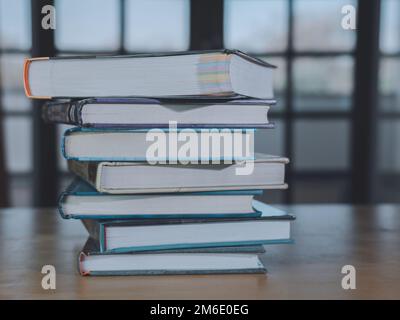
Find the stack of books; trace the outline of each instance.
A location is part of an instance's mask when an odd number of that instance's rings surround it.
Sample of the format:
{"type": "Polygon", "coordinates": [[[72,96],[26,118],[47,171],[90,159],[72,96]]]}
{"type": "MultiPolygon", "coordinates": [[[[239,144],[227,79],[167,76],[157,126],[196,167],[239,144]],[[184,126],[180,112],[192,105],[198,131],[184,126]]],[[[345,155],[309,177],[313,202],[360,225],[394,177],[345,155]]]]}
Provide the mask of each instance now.
{"type": "Polygon", "coordinates": [[[31,98],[56,99],[44,105],[43,116],[47,122],[70,124],[77,127],[65,131],[61,148],[70,169],[78,177],[60,196],[59,211],[64,219],[80,219],[89,233],[89,238],[79,256],[79,268],[82,275],[196,274],[221,273],[260,273],[266,271],[258,256],[264,252],[264,244],[291,243],[290,226],[293,216],[254,199],[266,189],[285,189],[284,174],[287,158],[254,153],[254,130],[274,128],[267,118],[269,107],[274,104],[272,75],[274,67],[239,51],[211,51],[108,57],[44,58],[28,59],[25,64],[25,92],[31,98]]]}

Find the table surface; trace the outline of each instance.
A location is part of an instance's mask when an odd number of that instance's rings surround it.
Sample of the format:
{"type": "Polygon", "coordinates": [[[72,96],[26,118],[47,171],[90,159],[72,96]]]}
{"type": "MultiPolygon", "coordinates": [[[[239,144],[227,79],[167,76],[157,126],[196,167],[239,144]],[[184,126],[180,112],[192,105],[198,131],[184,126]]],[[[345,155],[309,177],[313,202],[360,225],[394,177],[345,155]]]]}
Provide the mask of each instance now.
{"type": "Polygon", "coordinates": [[[311,299],[400,299],[400,206],[384,205],[376,207],[336,205],[295,205],[283,208],[298,216],[292,225],[292,234],[296,244],[267,246],[262,259],[268,270],[268,275],[222,275],[166,276],[98,277],[81,277],[77,271],[77,254],[85,242],[87,237],[85,230],[78,220],[62,220],[55,210],[31,209],[8,209],[0,210],[0,299],[311,299]],[[53,265],[56,269],[56,290],[43,290],[41,284],[42,277],[41,270],[43,265],[53,265]],[[356,269],[356,290],[344,290],[341,286],[342,275],[341,270],[344,265],[353,265],[356,269]]]}

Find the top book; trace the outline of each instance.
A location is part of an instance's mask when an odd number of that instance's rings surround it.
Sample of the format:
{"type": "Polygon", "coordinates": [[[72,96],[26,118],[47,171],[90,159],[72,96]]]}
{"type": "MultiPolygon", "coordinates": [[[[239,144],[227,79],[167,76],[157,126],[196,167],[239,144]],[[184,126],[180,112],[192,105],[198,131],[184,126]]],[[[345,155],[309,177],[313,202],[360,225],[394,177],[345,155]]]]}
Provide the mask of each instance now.
{"type": "Polygon", "coordinates": [[[237,50],[222,50],[218,51],[193,51],[153,54],[145,54],[121,56],[70,57],[38,58],[26,59],[24,67],[24,85],[26,95],[31,98],[42,99],[65,98],[105,97],[222,97],[220,98],[242,96],[263,99],[273,99],[273,87],[272,74],[275,67],[259,59],[251,57],[237,50]]]}

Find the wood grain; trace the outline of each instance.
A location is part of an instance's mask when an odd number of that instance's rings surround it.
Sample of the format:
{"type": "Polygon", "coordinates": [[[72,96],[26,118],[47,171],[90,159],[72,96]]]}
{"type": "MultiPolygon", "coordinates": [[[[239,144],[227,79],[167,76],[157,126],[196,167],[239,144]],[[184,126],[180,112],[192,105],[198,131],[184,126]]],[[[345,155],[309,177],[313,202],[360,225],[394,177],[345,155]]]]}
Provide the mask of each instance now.
{"type": "Polygon", "coordinates": [[[79,221],[62,220],[55,210],[25,209],[6,209],[0,211],[0,299],[306,299],[310,298],[323,299],[400,299],[400,207],[388,205],[373,207],[357,207],[334,205],[298,205],[284,208],[297,215],[297,219],[293,224],[293,236],[296,244],[268,246],[266,254],[262,258],[270,272],[266,275],[151,276],[129,277],[81,277],[77,272],[76,260],[77,254],[86,240],[86,233],[79,221]],[[55,265],[57,272],[57,290],[44,291],[41,286],[41,267],[46,264],[55,265]],[[342,290],[341,285],[341,267],[348,264],[353,265],[357,271],[357,290],[342,290]]]}

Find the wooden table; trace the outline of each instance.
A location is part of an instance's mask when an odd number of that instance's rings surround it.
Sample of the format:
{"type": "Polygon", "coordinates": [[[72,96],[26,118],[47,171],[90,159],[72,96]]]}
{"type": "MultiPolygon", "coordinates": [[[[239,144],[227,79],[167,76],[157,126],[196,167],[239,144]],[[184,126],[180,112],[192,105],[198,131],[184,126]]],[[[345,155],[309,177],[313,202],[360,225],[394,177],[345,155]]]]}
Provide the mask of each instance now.
{"type": "Polygon", "coordinates": [[[335,298],[344,299],[400,298],[400,206],[355,207],[340,205],[298,205],[284,208],[297,215],[297,219],[293,224],[294,245],[277,245],[268,247],[263,259],[269,271],[268,275],[151,276],[129,277],[82,277],[77,273],[76,256],[86,239],[86,233],[79,221],[62,220],[55,210],[25,209],[8,209],[0,211],[0,299],[209,299],[331,299],[335,298]],[[41,286],[41,270],[43,265],[54,265],[57,271],[56,290],[43,290],[41,286]],[[345,265],[353,265],[356,269],[356,290],[343,290],[341,286],[341,268],[345,265]]]}

